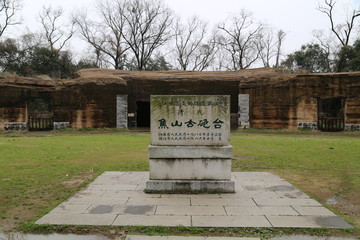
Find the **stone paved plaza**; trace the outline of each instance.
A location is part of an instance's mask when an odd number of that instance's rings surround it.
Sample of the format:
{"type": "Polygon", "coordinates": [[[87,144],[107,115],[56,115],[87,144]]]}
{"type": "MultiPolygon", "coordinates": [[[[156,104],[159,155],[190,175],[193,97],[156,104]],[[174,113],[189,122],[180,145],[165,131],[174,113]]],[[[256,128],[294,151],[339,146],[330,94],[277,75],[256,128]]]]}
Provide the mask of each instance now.
{"type": "Polygon", "coordinates": [[[283,179],[270,173],[264,172],[232,172],[232,179],[235,183],[236,193],[230,194],[148,194],[143,192],[149,177],[149,172],[104,172],[96,180],[54,209],[35,223],[38,224],[71,225],[103,225],[124,226],[128,225],[145,226],[181,226],[208,227],[280,227],[303,228],[353,228],[349,224],[283,179]]]}

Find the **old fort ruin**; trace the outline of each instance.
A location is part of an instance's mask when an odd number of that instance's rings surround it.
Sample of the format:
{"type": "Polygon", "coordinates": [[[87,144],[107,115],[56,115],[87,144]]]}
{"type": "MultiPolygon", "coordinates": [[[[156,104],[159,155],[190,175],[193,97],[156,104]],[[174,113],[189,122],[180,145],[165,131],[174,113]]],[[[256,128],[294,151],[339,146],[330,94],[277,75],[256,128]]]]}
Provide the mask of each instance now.
{"type": "Polygon", "coordinates": [[[328,131],[360,130],[360,72],[346,73],[316,74],[291,74],[282,72],[276,69],[265,68],[237,71],[217,72],[167,71],[162,72],[128,71],[97,69],[85,69],[78,72],[78,78],[66,80],[43,80],[35,78],[0,76],[0,130],[45,130],[67,128],[148,128],[150,124],[150,95],[230,95],[231,129],[244,128],[292,129],[304,128],[317,129],[328,131]]]}

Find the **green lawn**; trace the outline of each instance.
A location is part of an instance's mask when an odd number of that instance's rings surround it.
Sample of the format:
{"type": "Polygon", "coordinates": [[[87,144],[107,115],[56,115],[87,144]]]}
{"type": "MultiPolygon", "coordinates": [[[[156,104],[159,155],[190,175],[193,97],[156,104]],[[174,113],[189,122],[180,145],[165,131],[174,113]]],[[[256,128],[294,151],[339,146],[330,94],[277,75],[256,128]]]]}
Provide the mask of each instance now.
{"type": "MultiPolygon", "coordinates": [[[[12,229],[32,222],[53,208],[76,191],[84,186],[104,171],[148,171],[147,149],[151,135],[147,133],[107,132],[82,133],[78,132],[50,132],[49,135],[10,134],[0,133],[0,228],[7,229],[12,229]]],[[[329,199],[336,201],[336,205],[326,205],[359,228],[360,224],[360,134],[342,134],[338,135],[305,133],[264,132],[240,131],[232,134],[231,141],[234,151],[233,171],[269,171],[277,174],[289,181],[324,204],[329,199]]]]}

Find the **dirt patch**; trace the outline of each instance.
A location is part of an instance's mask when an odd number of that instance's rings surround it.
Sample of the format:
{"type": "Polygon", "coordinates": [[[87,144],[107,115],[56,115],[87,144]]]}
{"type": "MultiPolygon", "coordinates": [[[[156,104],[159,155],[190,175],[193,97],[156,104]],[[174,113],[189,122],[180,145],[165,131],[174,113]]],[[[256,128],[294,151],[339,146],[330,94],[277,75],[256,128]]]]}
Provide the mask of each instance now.
{"type": "Polygon", "coordinates": [[[74,188],[78,187],[83,184],[83,183],[88,181],[93,178],[93,174],[89,173],[86,173],[86,174],[78,176],[76,176],[76,178],[62,182],[62,185],[66,187],[67,188],[74,188]]]}
{"type": "Polygon", "coordinates": [[[299,174],[292,172],[288,172],[280,174],[281,176],[297,186],[297,187],[301,186],[301,190],[308,194],[312,197],[324,204],[328,205],[330,209],[343,218],[348,221],[351,220],[355,227],[360,227],[360,201],[359,196],[356,196],[350,192],[344,193],[344,189],[348,189],[347,183],[340,178],[335,177],[325,173],[305,172],[303,174],[299,174]]]}

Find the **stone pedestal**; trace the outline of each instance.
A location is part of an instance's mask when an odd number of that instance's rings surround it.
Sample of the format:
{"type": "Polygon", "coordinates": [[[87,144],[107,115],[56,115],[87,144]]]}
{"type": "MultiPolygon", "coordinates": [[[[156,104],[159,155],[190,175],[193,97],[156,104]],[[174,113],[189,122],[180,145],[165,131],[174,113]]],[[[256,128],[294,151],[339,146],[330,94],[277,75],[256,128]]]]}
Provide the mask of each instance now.
{"type": "Polygon", "coordinates": [[[231,179],[231,166],[232,146],[149,146],[148,150],[149,154],[150,174],[150,179],[147,183],[146,188],[148,192],[193,192],[226,193],[235,192],[235,186],[231,179]]]}
{"type": "Polygon", "coordinates": [[[151,144],[148,149],[149,157],[150,179],[146,184],[146,192],[191,193],[203,192],[214,193],[228,193],[235,192],[235,186],[231,179],[231,160],[233,147],[229,145],[230,127],[230,100],[229,96],[151,96],[151,144]]]}
{"type": "Polygon", "coordinates": [[[231,166],[232,146],[213,146],[215,147],[207,146],[149,146],[148,150],[150,162],[150,179],[153,180],[225,180],[231,180],[231,166]]]}

